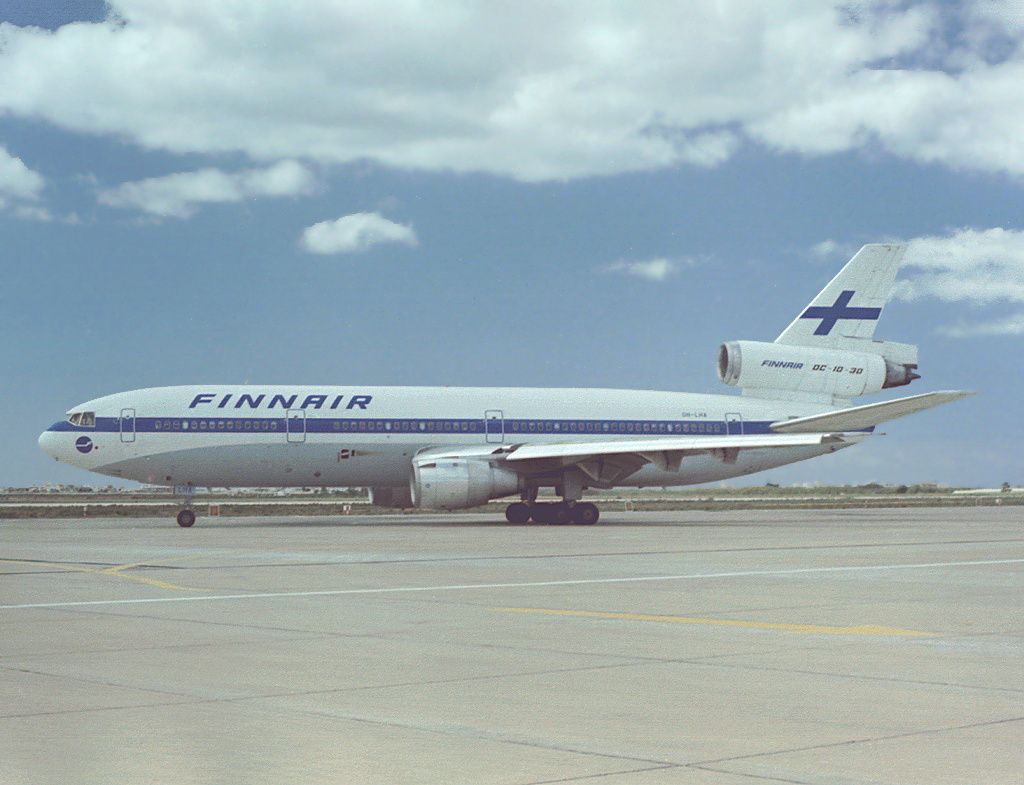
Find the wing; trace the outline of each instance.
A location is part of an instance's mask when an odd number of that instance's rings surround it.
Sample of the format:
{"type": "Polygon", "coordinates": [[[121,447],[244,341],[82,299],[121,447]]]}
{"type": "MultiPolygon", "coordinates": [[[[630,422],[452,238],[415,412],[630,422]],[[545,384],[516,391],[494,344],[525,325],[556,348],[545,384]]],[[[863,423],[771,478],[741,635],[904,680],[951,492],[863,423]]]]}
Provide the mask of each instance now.
{"type": "Polygon", "coordinates": [[[611,486],[632,474],[648,463],[654,464],[666,471],[677,471],[685,455],[718,454],[725,463],[734,463],[740,451],[750,449],[773,449],[845,443],[862,440],[867,434],[800,433],[791,434],[669,437],[659,437],[593,442],[574,442],[550,444],[517,444],[453,450],[432,449],[419,454],[417,460],[448,457],[474,458],[499,463],[505,468],[524,474],[539,474],[558,471],[570,466],[578,467],[596,486],[611,486]]]}

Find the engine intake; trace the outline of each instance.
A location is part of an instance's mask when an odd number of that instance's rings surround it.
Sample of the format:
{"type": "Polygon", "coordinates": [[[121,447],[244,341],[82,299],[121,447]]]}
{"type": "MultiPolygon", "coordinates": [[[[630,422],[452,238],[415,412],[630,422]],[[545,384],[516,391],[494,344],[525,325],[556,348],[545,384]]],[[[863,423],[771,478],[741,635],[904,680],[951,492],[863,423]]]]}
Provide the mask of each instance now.
{"type": "Polygon", "coordinates": [[[415,506],[430,509],[461,509],[481,505],[490,500],[517,493],[521,485],[519,476],[513,472],[497,467],[484,460],[457,458],[428,458],[413,462],[413,472],[410,484],[411,500],[415,506]]]}

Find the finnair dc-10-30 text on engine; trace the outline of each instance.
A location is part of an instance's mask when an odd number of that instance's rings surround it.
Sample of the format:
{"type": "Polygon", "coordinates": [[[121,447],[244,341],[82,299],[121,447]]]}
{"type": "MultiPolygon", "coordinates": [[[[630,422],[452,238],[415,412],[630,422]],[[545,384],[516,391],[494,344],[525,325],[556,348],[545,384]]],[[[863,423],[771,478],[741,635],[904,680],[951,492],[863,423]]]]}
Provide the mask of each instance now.
{"type": "Polygon", "coordinates": [[[40,436],[40,447],[56,459],[97,473],[179,488],[185,501],[176,521],[186,528],[195,522],[190,493],[196,486],[366,486],[376,505],[452,510],[474,507],[498,498],[519,497],[505,509],[509,522],[596,523],[599,508],[582,500],[587,489],[623,486],[677,486],[723,480],[831,453],[866,440],[880,423],[961,398],[968,392],[941,391],[853,407],[852,399],[917,380],[917,346],[873,339],[905,248],[896,244],[865,245],[773,342],[731,341],[719,347],[718,370],[722,382],[741,388],[743,395],[706,395],[638,390],[267,385],[200,385],[151,388],[108,395],[77,406],[40,436]],[[551,487],[563,501],[538,504],[537,493],[551,487]]]}

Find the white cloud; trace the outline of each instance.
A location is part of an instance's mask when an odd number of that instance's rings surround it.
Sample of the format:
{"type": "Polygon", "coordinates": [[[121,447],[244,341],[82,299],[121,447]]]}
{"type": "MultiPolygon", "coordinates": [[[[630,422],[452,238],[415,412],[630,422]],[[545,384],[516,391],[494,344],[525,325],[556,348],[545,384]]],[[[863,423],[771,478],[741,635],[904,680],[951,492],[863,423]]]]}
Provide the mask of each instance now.
{"type": "Polygon", "coordinates": [[[953,337],[967,337],[993,335],[1024,335],[1024,311],[999,319],[973,324],[962,324],[941,328],[940,332],[953,337]]]}
{"type": "Polygon", "coordinates": [[[600,268],[600,272],[624,274],[652,281],[661,282],[677,272],[678,268],[678,262],[662,257],[641,261],[629,261],[621,260],[600,268]]]}
{"type": "Polygon", "coordinates": [[[812,259],[820,261],[831,261],[839,259],[850,259],[858,248],[847,243],[842,243],[832,239],[827,239],[812,246],[809,250],[809,254],[812,259]]]}
{"type": "Polygon", "coordinates": [[[910,300],[928,297],[951,302],[968,302],[974,305],[986,305],[1002,302],[1024,304],[1024,231],[996,227],[982,230],[967,228],[955,230],[944,236],[924,236],[910,240],[904,262],[904,268],[910,268],[910,275],[897,293],[900,298],[910,300]]]}
{"type": "Polygon", "coordinates": [[[24,204],[38,201],[45,186],[45,179],[38,173],[26,166],[21,159],[10,154],[4,146],[0,145],[0,210],[10,207],[16,217],[29,220],[50,220],[42,215],[50,216],[45,208],[32,204],[24,204]]]}
{"type": "Polygon", "coordinates": [[[36,205],[16,205],[13,211],[15,216],[23,220],[32,220],[42,222],[49,222],[53,220],[53,216],[47,208],[36,205]]]}
{"type": "MultiPolygon", "coordinates": [[[[902,277],[895,291],[895,297],[905,300],[935,299],[950,303],[963,302],[975,308],[1024,304],[1024,231],[997,227],[986,229],[961,228],[942,236],[924,236],[911,239],[904,259],[902,277]]],[[[961,322],[941,329],[947,335],[958,337],[976,335],[1021,334],[1024,330],[1024,314],[1018,313],[1007,317],[990,318],[980,322],[961,322]]]]}
{"type": "MultiPolygon", "coordinates": [[[[781,151],[815,155],[879,147],[899,157],[951,166],[1024,175],[1024,41],[1010,3],[941,4],[870,0],[836,7],[816,0],[763,4],[732,0],[703,4],[550,2],[545,4],[378,4],[362,0],[321,3],[182,0],[171,4],[149,0],[111,0],[109,21],[66,25],[54,31],[0,24],[0,112],[46,120],[67,129],[125,137],[145,147],[183,153],[241,152],[261,162],[293,157],[330,163],[370,160],[401,168],[494,173],[523,180],[563,179],[685,165],[716,166],[752,141],[781,151]]],[[[223,193],[225,186],[209,182],[211,194],[223,193]]]]}
{"type": "Polygon", "coordinates": [[[214,168],[209,168],[128,182],[98,192],[98,201],[111,207],[141,210],[155,216],[184,218],[192,215],[201,204],[238,202],[247,198],[291,196],[309,194],[315,189],[315,178],[307,168],[294,161],[281,161],[266,168],[244,170],[230,173],[214,168]]]}
{"type": "Polygon", "coordinates": [[[417,238],[412,227],[393,222],[374,212],[362,212],[344,216],[332,221],[322,221],[306,228],[300,238],[300,245],[309,252],[319,254],[336,254],[361,252],[380,244],[393,243],[411,246],[417,245],[417,238]]]}

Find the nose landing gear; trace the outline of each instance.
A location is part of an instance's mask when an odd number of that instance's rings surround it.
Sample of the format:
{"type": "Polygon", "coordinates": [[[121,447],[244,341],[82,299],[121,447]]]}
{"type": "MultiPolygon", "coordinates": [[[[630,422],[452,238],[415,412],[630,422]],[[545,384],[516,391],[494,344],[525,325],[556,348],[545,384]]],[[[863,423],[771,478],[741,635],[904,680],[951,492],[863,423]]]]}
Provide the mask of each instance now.
{"type": "Polygon", "coordinates": [[[195,489],[191,484],[175,486],[175,495],[183,498],[183,508],[177,513],[176,520],[178,525],[183,528],[188,528],[193,526],[196,521],[196,514],[192,508],[195,489]]]}

